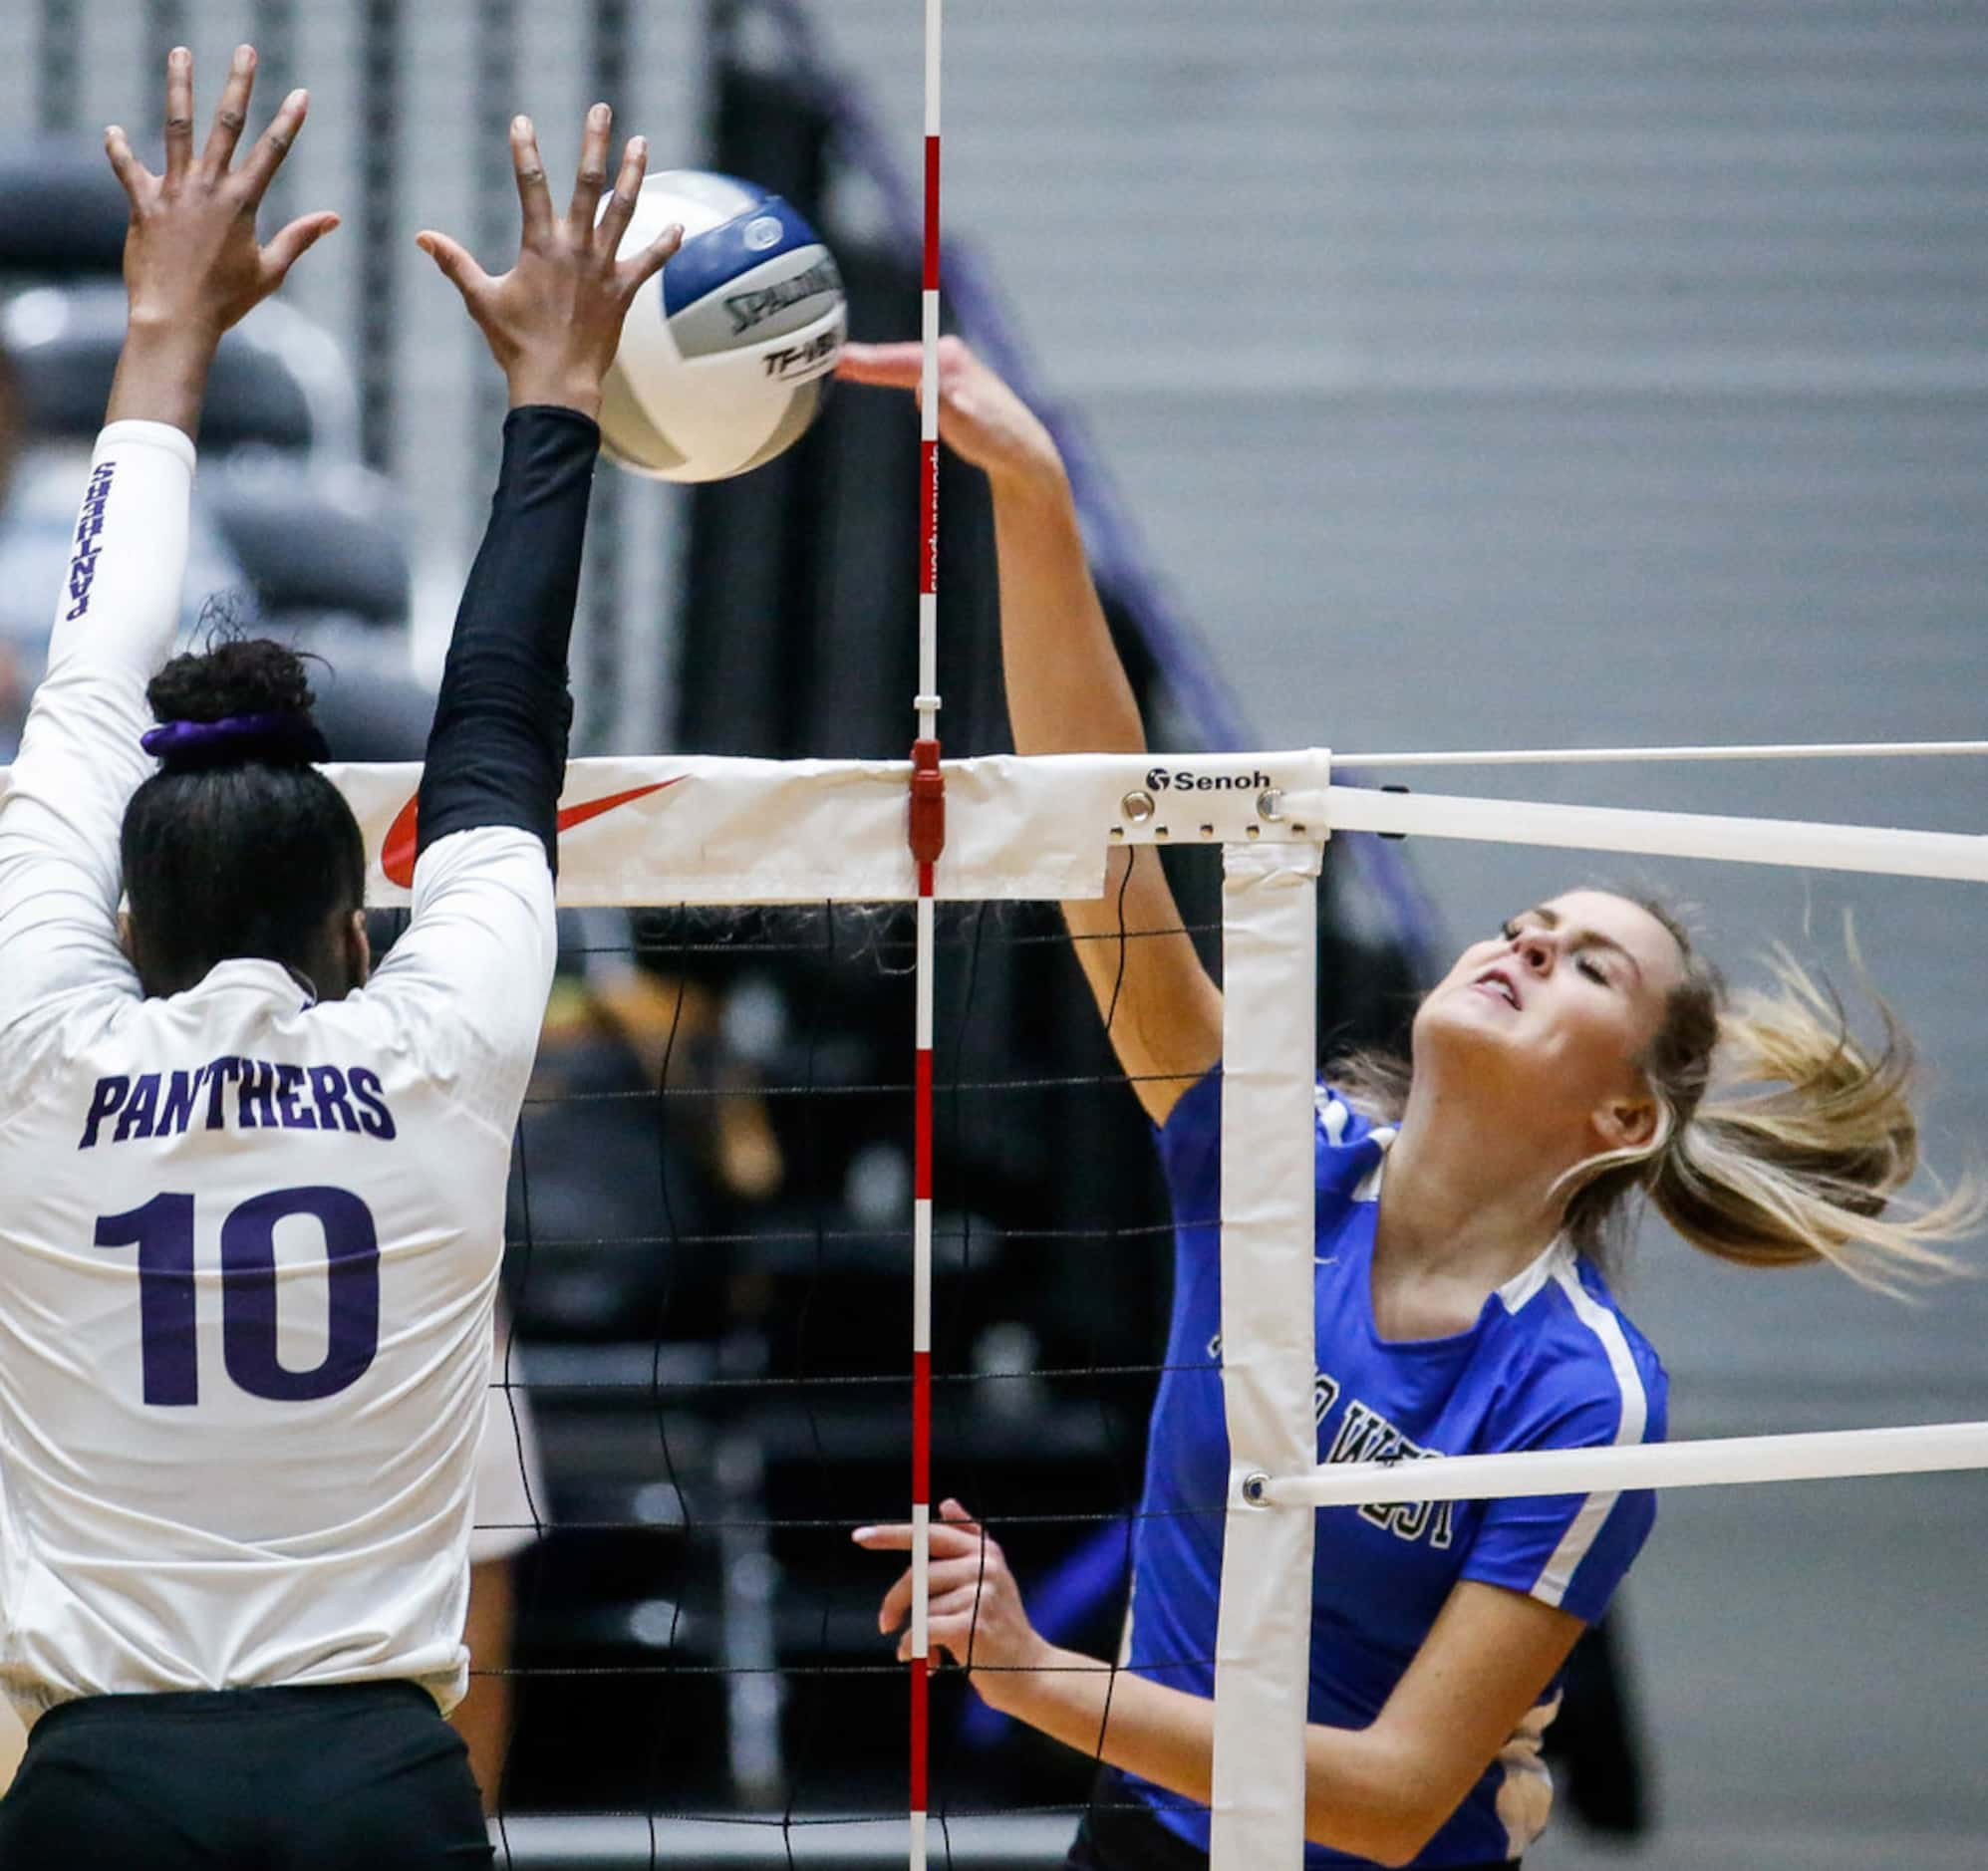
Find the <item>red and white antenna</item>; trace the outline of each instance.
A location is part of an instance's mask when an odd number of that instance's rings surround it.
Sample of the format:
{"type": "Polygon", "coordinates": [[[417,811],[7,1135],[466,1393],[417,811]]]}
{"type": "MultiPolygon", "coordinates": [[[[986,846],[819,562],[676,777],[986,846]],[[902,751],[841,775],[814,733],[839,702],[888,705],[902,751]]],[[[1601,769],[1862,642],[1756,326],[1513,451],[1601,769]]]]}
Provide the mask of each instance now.
{"type": "Polygon", "coordinates": [[[912,1548],[910,1757],[910,1871],[927,1871],[932,1268],[933,1264],[933,1061],[935,931],[934,874],[945,840],[945,797],[938,736],[937,650],[940,272],[940,89],[942,0],[925,0],[925,182],[922,283],[921,505],[917,719],[908,821],[910,847],[917,871],[915,988],[916,1010],[913,1273],[912,1548]]]}

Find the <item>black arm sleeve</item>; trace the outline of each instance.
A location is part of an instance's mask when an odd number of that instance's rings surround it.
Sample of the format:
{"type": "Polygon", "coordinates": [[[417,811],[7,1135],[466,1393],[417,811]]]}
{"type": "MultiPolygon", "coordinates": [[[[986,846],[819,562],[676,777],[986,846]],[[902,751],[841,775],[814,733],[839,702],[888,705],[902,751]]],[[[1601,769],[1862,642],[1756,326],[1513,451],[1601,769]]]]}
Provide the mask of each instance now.
{"type": "Polygon", "coordinates": [[[488,525],[458,610],[428,739],[418,812],[418,852],[454,832],[490,826],[512,826],[539,836],[557,873],[556,806],[563,783],[572,710],[566,667],[599,432],[595,421],[572,409],[544,404],[513,409],[505,420],[502,464],[488,525]]]}

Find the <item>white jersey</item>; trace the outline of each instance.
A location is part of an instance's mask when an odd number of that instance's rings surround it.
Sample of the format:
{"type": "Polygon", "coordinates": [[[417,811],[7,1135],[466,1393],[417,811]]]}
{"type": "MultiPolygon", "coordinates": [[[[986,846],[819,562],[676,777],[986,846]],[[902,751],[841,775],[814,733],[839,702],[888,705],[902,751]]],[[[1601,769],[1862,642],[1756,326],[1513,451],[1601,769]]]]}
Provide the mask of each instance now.
{"type": "Polygon", "coordinates": [[[182,433],[155,423],[114,423],[100,438],[49,662],[0,816],[0,1680],[26,1718],[83,1695],[411,1678],[449,1708],[464,1689],[463,1619],[473,1458],[483,1428],[509,1145],[555,960],[553,890],[542,844],[524,831],[490,828],[443,838],[418,864],[412,925],[365,990],[326,1004],[276,962],[227,960],[187,993],[147,1000],[116,937],[121,816],[151,764],[141,751],[144,684],[168,649],[178,612],[194,451],[182,433]]]}

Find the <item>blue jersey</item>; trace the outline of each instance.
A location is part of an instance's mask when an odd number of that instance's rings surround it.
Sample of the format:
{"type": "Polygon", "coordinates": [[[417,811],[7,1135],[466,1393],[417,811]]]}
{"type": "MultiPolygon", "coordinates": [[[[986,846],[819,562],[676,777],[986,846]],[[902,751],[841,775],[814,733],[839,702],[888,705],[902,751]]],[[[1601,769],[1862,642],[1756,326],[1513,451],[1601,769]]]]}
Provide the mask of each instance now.
{"type": "MultiPolygon", "coordinates": [[[[1375,1128],[1321,1086],[1316,1115],[1316,1410],[1320,1461],[1337,1462],[1661,1441],[1667,1381],[1654,1351],[1615,1306],[1597,1270],[1560,1243],[1488,1298],[1470,1330],[1437,1340],[1385,1341],[1375,1329],[1369,1276],[1382,1166],[1392,1130],[1375,1128]]],[[[1311,1723],[1360,1729],[1376,1718],[1459,1580],[1480,1580],[1597,1620],[1655,1519],[1651,1493],[1631,1493],[1328,1509],[1316,1515],[1309,1705],[1311,1723]]],[[[1220,1074],[1215,1072],[1184,1094],[1159,1136],[1176,1221],[1176,1266],[1169,1348],[1151,1422],[1125,1664],[1139,1675],[1207,1697],[1212,1691],[1230,1454],[1220,1385],[1220,1074]]],[[[1414,1864],[1424,1867],[1481,1864],[1518,1856],[1544,1826],[1552,1785],[1539,1761],[1539,1740],[1559,1702],[1557,1685],[1414,1864]]],[[[1210,1840],[1207,1809],[1134,1779],[1165,1825],[1205,1850],[1210,1840]]],[[[1306,1866],[1347,1866],[1367,1862],[1310,1845],[1306,1866]]]]}

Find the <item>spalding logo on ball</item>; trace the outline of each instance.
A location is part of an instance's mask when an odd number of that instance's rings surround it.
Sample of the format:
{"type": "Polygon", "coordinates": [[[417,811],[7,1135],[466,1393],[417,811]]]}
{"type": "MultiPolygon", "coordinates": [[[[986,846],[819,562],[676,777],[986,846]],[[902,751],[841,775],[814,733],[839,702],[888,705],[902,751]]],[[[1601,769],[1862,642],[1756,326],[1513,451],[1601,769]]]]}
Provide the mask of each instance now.
{"type": "Polygon", "coordinates": [[[601,421],[604,451],[621,466],[658,478],[691,483],[734,476],[767,462],[799,438],[814,418],[847,334],[844,294],[835,263],[810,226],[783,199],[730,175],[676,169],[647,178],[620,252],[625,256],[645,246],[675,221],[686,229],[682,246],[660,275],[643,284],[629,312],[616,359],[605,381],[601,421]]]}

